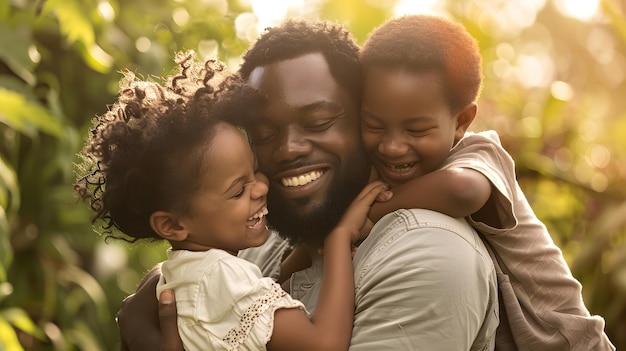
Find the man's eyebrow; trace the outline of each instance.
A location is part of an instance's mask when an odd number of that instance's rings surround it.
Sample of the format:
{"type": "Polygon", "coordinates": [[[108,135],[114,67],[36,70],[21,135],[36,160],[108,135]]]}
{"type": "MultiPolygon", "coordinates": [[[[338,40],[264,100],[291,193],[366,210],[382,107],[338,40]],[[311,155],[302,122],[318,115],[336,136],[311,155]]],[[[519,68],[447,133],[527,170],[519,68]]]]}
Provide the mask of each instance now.
{"type": "Polygon", "coordinates": [[[301,112],[309,112],[319,110],[331,110],[335,111],[340,112],[344,110],[343,106],[335,102],[324,100],[320,100],[322,101],[317,101],[310,104],[304,105],[297,109],[301,112]]]}

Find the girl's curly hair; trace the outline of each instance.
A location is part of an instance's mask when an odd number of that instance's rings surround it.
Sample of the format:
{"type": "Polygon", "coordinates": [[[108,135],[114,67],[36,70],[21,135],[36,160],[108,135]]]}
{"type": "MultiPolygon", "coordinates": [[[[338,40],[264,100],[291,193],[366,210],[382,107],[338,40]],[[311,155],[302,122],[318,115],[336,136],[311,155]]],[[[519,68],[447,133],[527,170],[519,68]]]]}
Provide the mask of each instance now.
{"type": "Polygon", "coordinates": [[[172,211],[183,213],[188,210],[188,199],[198,187],[202,175],[208,170],[203,152],[210,143],[217,124],[231,118],[233,114],[246,113],[237,102],[239,97],[246,97],[247,90],[241,79],[236,76],[227,76],[224,71],[224,65],[216,60],[198,61],[193,51],[177,54],[178,72],[163,83],[138,79],[132,72],[125,71],[120,82],[120,90],[117,101],[102,115],[95,117],[87,143],[79,155],[83,162],[77,165],[79,175],[73,187],[80,199],[88,203],[95,214],[92,218],[92,223],[102,220],[103,234],[129,241],[145,238],[156,239],[160,238],[151,228],[149,218],[157,210],[172,211]]]}

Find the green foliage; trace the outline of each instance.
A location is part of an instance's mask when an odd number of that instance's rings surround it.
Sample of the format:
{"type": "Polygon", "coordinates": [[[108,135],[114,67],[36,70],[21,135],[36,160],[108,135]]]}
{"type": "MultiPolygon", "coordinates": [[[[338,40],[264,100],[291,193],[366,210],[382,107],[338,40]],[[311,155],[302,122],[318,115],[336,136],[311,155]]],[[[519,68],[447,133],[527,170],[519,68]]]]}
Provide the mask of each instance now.
{"type": "Polygon", "coordinates": [[[105,2],[68,0],[0,2],[0,350],[32,349],[37,350],[107,350],[119,348],[119,339],[114,318],[122,299],[134,290],[144,271],[164,258],[164,246],[148,245],[129,248],[124,245],[118,262],[107,262],[107,256],[100,253],[120,244],[105,246],[91,228],[89,209],[75,200],[71,184],[74,178],[73,165],[92,117],[106,109],[106,105],[114,101],[120,69],[126,67],[137,70],[141,74],[163,75],[173,64],[173,53],[191,43],[197,43],[206,35],[221,42],[227,37],[237,57],[245,47],[234,36],[232,19],[198,3],[185,5],[187,13],[197,13],[217,20],[189,22],[188,28],[177,28],[171,13],[184,6],[172,1],[153,8],[142,1],[105,2]],[[149,50],[141,53],[133,47],[139,36],[145,36],[152,44],[149,50]],[[107,4],[120,13],[118,18],[106,17],[107,4]],[[190,27],[195,35],[181,35],[190,27]]]}
{"type": "MultiPolygon", "coordinates": [[[[116,242],[107,244],[93,231],[87,206],[76,202],[72,188],[75,161],[93,117],[114,101],[122,67],[146,76],[167,74],[173,67],[173,52],[193,48],[202,56],[216,56],[233,66],[257,33],[250,27],[242,31],[249,7],[234,0],[145,1],[139,0],[0,0],[0,350],[109,350],[119,348],[119,338],[114,318],[122,299],[133,291],[146,270],[164,258],[165,244],[130,245],[116,242]]],[[[516,161],[520,183],[538,216],[545,222],[583,287],[584,299],[592,312],[606,317],[606,331],[619,349],[626,347],[626,191],[623,186],[626,175],[626,97],[624,80],[626,43],[626,17],[614,0],[601,0],[601,10],[607,21],[582,22],[561,15],[550,2],[536,12],[535,24],[516,26],[500,19],[521,1],[503,2],[477,1],[441,1],[447,14],[462,22],[478,38],[485,63],[485,82],[474,129],[496,128],[516,161]],[[530,85],[523,79],[543,69],[545,82],[530,85]],[[546,56],[533,70],[519,70],[530,61],[546,56]]],[[[362,43],[371,29],[393,15],[395,0],[377,1],[322,1],[306,15],[339,21],[347,26],[362,43]]]]}

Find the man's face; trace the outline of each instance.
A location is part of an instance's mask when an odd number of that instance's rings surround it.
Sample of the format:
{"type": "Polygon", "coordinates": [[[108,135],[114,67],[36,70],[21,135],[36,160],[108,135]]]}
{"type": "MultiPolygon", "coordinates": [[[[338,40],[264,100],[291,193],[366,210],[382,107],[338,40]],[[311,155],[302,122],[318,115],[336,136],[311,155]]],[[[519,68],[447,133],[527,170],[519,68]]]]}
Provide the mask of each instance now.
{"type": "Polygon", "coordinates": [[[359,135],[358,101],[353,101],[350,94],[333,79],[324,56],[318,52],[283,61],[254,69],[250,76],[250,83],[264,93],[267,99],[259,109],[259,115],[248,131],[253,148],[257,156],[260,169],[270,179],[270,191],[268,195],[269,221],[282,235],[313,244],[321,244],[324,237],[338,221],[351,201],[365,184],[369,176],[369,167],[359,135]]]}

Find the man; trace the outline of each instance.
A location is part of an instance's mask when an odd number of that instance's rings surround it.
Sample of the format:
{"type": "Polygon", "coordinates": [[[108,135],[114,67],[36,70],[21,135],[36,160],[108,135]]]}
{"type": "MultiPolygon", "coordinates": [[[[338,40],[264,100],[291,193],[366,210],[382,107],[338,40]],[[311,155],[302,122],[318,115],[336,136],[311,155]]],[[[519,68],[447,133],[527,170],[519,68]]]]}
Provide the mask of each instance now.
{"type": "MultiPolygon", "coordinates": [[[[266,31],[246,54],[240,72],[263,95],[253,117],[239,121],[249,134],[261,170],[270,180],[270,191],[268,195],[269,222],[293,243],[305,245],[313,258],[312,267],[291,276],[291,294],[303,302],[309,311],[315,308],[322,266],[318,253],[324,237],[340,218],[350,202],[368,180],[370,166],[366,159],[359,133],[359,112],[361,88],[358,48],[350,34],[339,26],[321,22],[292,21],[266,31]]],[[[498,319],[495,272],[487,252],[475,231],[464,221],[426,210],[400,210],[383,217],[375,226],[354,257],[356,309],[350,350],[411,350],[422,348],[433,350],[492,350],[498,319]]],[[[163,318],[163,346],[157,328],[153,278],[148,277],[136,295],[127,299],[118,316],[123,346],[131,350],[154,349],[183,350],[174,328],[175,318],[163,318]]],[[[162,315],[175,315],[172,303],[161,308],[162,315]]],[[[171,301],[174,296],[168,294],[166,300],[171,301]]]]}

